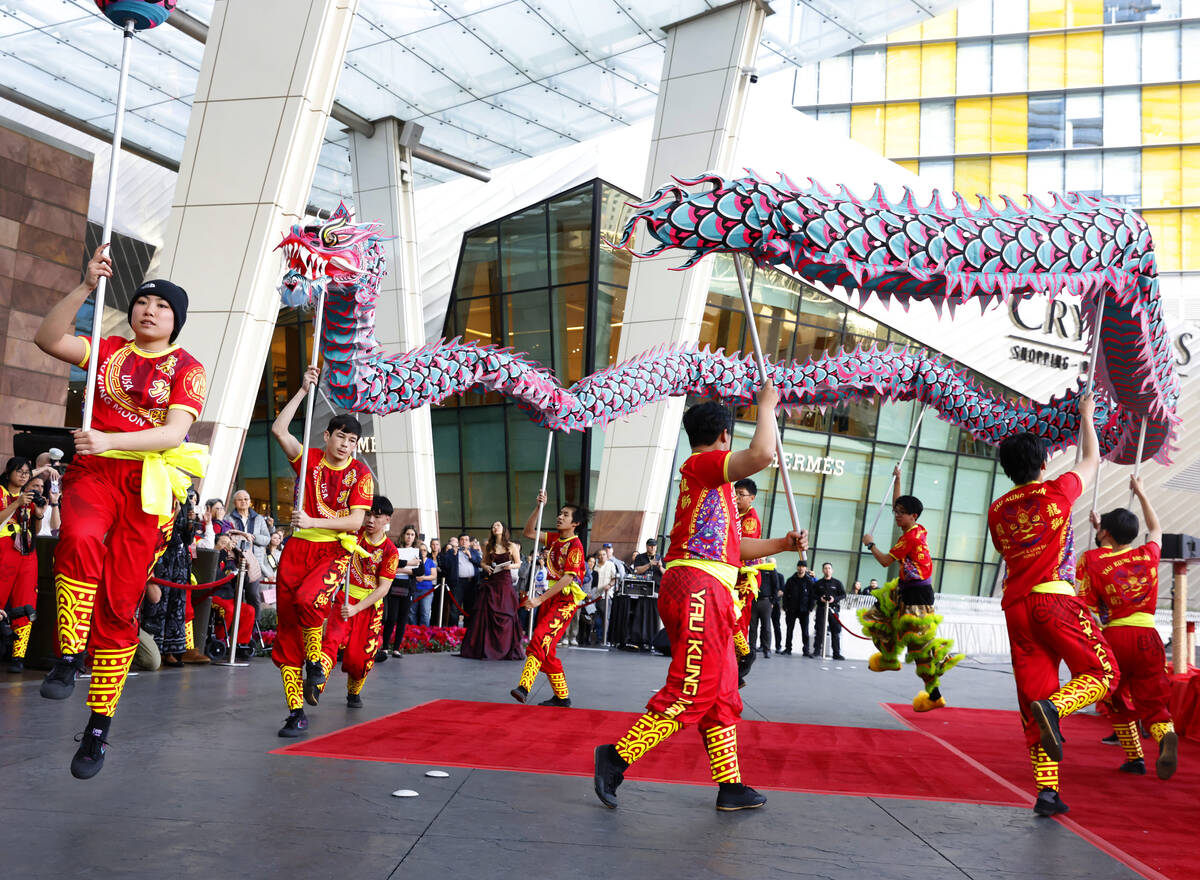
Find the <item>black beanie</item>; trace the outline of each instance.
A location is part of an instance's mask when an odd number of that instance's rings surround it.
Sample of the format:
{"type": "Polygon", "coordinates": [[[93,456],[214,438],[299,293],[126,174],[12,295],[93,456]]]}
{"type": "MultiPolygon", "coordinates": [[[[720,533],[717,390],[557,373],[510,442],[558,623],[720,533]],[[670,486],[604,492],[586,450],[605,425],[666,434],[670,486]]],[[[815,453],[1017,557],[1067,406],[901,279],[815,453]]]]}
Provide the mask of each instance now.
{"type": "Polygon", "coordinates": [[[127,312],[127,319],[132,325],[132,309],[138,298],[144,295],[152,295],[160,297],[168,303],[174,314],[174,328],[169,338],[169,342],[174,343],[184,324],[187,316],[188,298],[186,291],[171,281],[159,279],[144,282],[134,293],[127,312]]]}

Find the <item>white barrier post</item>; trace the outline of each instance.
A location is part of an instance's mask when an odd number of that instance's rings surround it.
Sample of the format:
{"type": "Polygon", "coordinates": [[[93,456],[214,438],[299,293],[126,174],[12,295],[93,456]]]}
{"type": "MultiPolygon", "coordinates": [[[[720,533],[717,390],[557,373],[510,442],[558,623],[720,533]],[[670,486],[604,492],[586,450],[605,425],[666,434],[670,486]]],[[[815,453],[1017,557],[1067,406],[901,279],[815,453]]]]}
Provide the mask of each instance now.
{"type": "Polygon", "coordinates": [[[248,667],[248,662],[238,662],[236,657],[238,633],[240,625],[241,607],[243,597],[244,585],[248,570],[248,564],[243,552],[239,565],[236,583],[233,620],[231,630],[227,619],[225,624],[230,645],[227,660],[212,664],[229,667],[248,667]]]}

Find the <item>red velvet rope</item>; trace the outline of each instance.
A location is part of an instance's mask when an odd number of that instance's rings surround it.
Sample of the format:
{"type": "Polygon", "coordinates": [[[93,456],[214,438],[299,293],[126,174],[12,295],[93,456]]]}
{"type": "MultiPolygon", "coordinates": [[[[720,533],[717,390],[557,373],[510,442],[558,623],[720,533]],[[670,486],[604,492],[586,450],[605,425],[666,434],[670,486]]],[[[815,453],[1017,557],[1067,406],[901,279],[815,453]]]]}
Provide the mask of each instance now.
{"type": "Polygon", "coordinates": [[[851,630],[840,620],[840,615],[836,612],[830,611],[831,615],[840,623],[844,631],[850,635],[861,640],[872,641],[869,637],[858,634],[851,630]]]}
{"type": "Polygon", "coordinates": [[[184,584],[172,582],[156,577],[151,577],[150,580],[154,583],[162,587],[171,587],[186,590],[204,590],[213,589],[224,585],[233,580],[236,576],[236,572],[229,574],[220,580],[212,582],[200,584],[184,584]]]}

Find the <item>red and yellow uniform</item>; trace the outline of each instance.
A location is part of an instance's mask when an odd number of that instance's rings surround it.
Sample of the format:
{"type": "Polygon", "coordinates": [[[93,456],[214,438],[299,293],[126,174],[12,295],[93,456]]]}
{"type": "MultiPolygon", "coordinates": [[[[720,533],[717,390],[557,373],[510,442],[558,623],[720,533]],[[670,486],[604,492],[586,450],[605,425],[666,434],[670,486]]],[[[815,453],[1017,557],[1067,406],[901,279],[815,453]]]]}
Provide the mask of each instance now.
{"type": "MultiPolygon", "coordinates": [[[[113,715],[138,641],[137,612],[153,565],[173,524],[168,496],[166,511],[148,512],[157,482],[186,450],[182,447],[160,453],[114,452],[76,457],[65,474],[61,506],[62,524],[55,556],[55,575],[59,650],[65,655],[78,655],[90,647],[94,664],[87,705],[99,714],[113,715]]],[[[202,364],[176,344],[158,352],[144,352],[132,341],[114,335],[103,339],[97,352],[92,353],[89,339],[80,336],[88,352],[78,366],[86,367],[93,353],[98,359],[92,429],[108,433],[137,432],[165,425],[169,410],[180,409],[197,418],[204,404],[207,382],[202,364]]],[[[158,485],[160,499],[170,490],[158,485]]]]}
{"type": "Polygon", "coordinates": [[[1144,757],[1136,725],[1141,720],[1157,742],[1174,729],[1169,709],[1170,685],[1166,672],[1165,648],[1153,624],[1158,595],[1158,569],[1162,550],[1157,542],[1149,542],[1140,546],[1122,549],[1098,548],[1087,551],[1079,559],[1076,571],[1076,583],[1080,598],[1089,607],[1108,616],[1103,631],[1120,672],[1120,680],[1109,701],[1109,715],[1129,761],[1144,757]]]}
{"type": "Polygon", "coordinates": [[[577,536],[565,537],[557,536],[548,542],[547,563],[547,584],[555,584],[565,577],[569,577],[572,582],[537,608],[536,625],[527,649],[526,662],[518,683],[526,692],[530,691],[539,671],[544,671],[549,679],[555,697],[561,700],[570,698],[561,661],[557,658],[557,646],[579,608],[587,598],[580,586],[586,574],[586,564],[583,545],[577,536]]]}
{"type": "MultiPolygon", "coordinates": [[[[360,694],[367,675],[373,667],[375,655],[381,645],[382,613],[383,601],[379,600],[372,608],[359,612],[348,620],[343,619],[336,606],[330,613],[322,645],[323,661],[331,669],[336,659],[338,648],[346,645],[341,668],[348,676],[347,690],[349,694],[360,694]]],[[[400,560],[396,546],[386,536],[379,544],[374,544],[360,531],[359,546],[368,554],[365,558],[355,553],[350,563],[349,605],[356,606],[378,587],[380,580],[392,580],[396,577],[400,560]]]]}
{"type": "MultiPolygon", "coordinates": [[[[738,632],[744,640],[748,633],[751,615],[751,605],[759,596],[760,578],[759,570],[756,566],[761,560],[752,560],[741,566],[740,575],[737,585],[737,601],[739,612],[739,621],[738,632]]],[[[745,514],[741,514],[739,518],[741,537],[756,539],[762,537],[761,520],[752,506],[745,514]]]]}
{"type": "Polygon", "coordinates": [[[740,783],[735,726],[742,709],[732,638],[737,622],[735,592],[740,566],[741,528],[727,469],[730,451],[712,450],[691,455],[680,468],[681,480],[665,573],[660,587],[659,612],[672,646],[672,657],[665,685],[648,702],[647,711],[615,746],[618,754],[629,765],[687,723],[699,725],[709,754],[713,779],[720,783],[740,783]]]}
{"type": "Polygon", "coordinates": [[[1007,563],[1002,602],[1008,630],[1019,708],[1039,788],[1058,789],[1057,761],[1050,760],[1041,746],[1039,730],[1029,708],[1034,701],[1050,700],[1060,718],[1105,698],[1117,684],[1118,672],[1109,647],[1095,626],[1083,603],[1076,597],[1073,582],[1075,572],[1071,510],[1083,487],[1078,475],[1070,471],[1057,479],[1018,486],[991,504],[987,518],[993,543],[1007,563]],[[1059,688],[1058,670],[1061,661],[1065,661],[1073,677],[1059,688]]]}
{"type": "MultiPolygon", "coordinates": [[[[31,503],[15,510],[11,518],[0,528],[0,608],[14,608],[28,605],[36,608],[38,571],[37,558],[33,550],[33,538],[32,524],[36,511],[31,503]]],[[[13,617],[10,622],[14,631],[13,660],[25,658],[32,624],[27,617],[13,617]]],[[[9,493],[6,487],[0,487],[0,509],[8,507],[17,496],[9,493]]]]}
{"type": "Polygon", "coordinates": [[[924,526],[916,524],[903,533],[889,552],[900,566],[900,583],[911,582],[930,581],[933,573],[933,565],[928,546],[928,533],[924,526]]]}
{"type": "MultiPolygon", "coordinates": [[[[352,551],[357,545],[355,534],[319,528],[297,529],[285,545],[277,570],[277,636],[272,651],[272,660],[281,670],[289,709],[300,709],[303,701],[301,666],[304,661],[322,663],[322,628],[328,618],[334,595],[342,585],[352,551]]],[[[334,467],[326,460],[322,449],[309,449],[307,467],[301,468],[299,455],[291,463],[299,478],[305,480],[304,512],[313,518],[330,519],[350,516],[355,509],[369,510],[374,495],[373,479],[368,467],[353,458],[340,467],[334,467]]]]}

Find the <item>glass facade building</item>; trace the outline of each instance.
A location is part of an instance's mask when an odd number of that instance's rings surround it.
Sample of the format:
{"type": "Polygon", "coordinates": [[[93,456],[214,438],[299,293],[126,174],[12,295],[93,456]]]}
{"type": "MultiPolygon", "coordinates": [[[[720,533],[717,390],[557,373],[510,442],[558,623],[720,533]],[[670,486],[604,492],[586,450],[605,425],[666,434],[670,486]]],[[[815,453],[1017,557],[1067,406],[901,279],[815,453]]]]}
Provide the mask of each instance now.
{"type": "Polygon", "coordinates": [[[968,0],[957,9],[892,34],[885,40],[798,70],[794,104],[938,186],[970,196],[1075,191],[1114,198],[1140,211],[1152,228],[1161,273],[1200,272],[1200,117],[1190,111],[1200,100],[1200,1],[1180,0],[968,0]]]}
{"type": "MultiPolygon", "coordinates": [[[[595,181],[466,233],[443,335],[514,348],[551,367],[565,386],[617,360],[630,258],[603,245],[601,240],[613,240],[627,217],[630,195],[595,181]]],[[[780,418],[786,457],[802,524],[810,529],[813,562],[830,561],[847,586],[887,575],[860,545],[919,413],[913,404],[861,401],[827,409],[803,408],[780,418]]],[[[548,435],[515,406],[493,392],[472,394],[434,409],[432,419],[442,537],[462,531],[483,534],[496,519],[518,528],[527,517],[539,486],[548,435]]],[[[947,593],[991,594],[997,561],[986,534],[986,509],[1003,482],[990,448],[931,415],[923,421],[903,472],[903,488],[921,496],[935,564],[935,586],[947,593]]],[[[776,360],[802,360],[857,347],[896,345],[922,351],[912,339],[783,272],[747,265],[758,327],[766,353],[776,360]]],[[[596,494],[604,432],[589,431],[555,437],[549,491],[551,506],[574,500],[589,507],[596,494]]],[[[731,256],[717,256],[698,343],[747,355],[751,349],[731,256]]],[[[759,475],[757,506],[766,534],[779,534],[790,526],[776,466],[759,475]]],[[[678,469],[689,449],[681,430],[661,534],[668,531],[678,487],[678,469]]],[[[754,407],[735,411],[735,449],[747,445],[753,432],[754,407]]],[[[894,538],[890,512],[875,533],[881,545],[894,538]]],[[[778,564],[793,570],[796,557],[784,554],[778,564]]],[[[1013,393],[978,375],[976,379],[1008,394],[1013,393]]],[[[593,547],[607,537],[591,534],[593,547]]]]}

